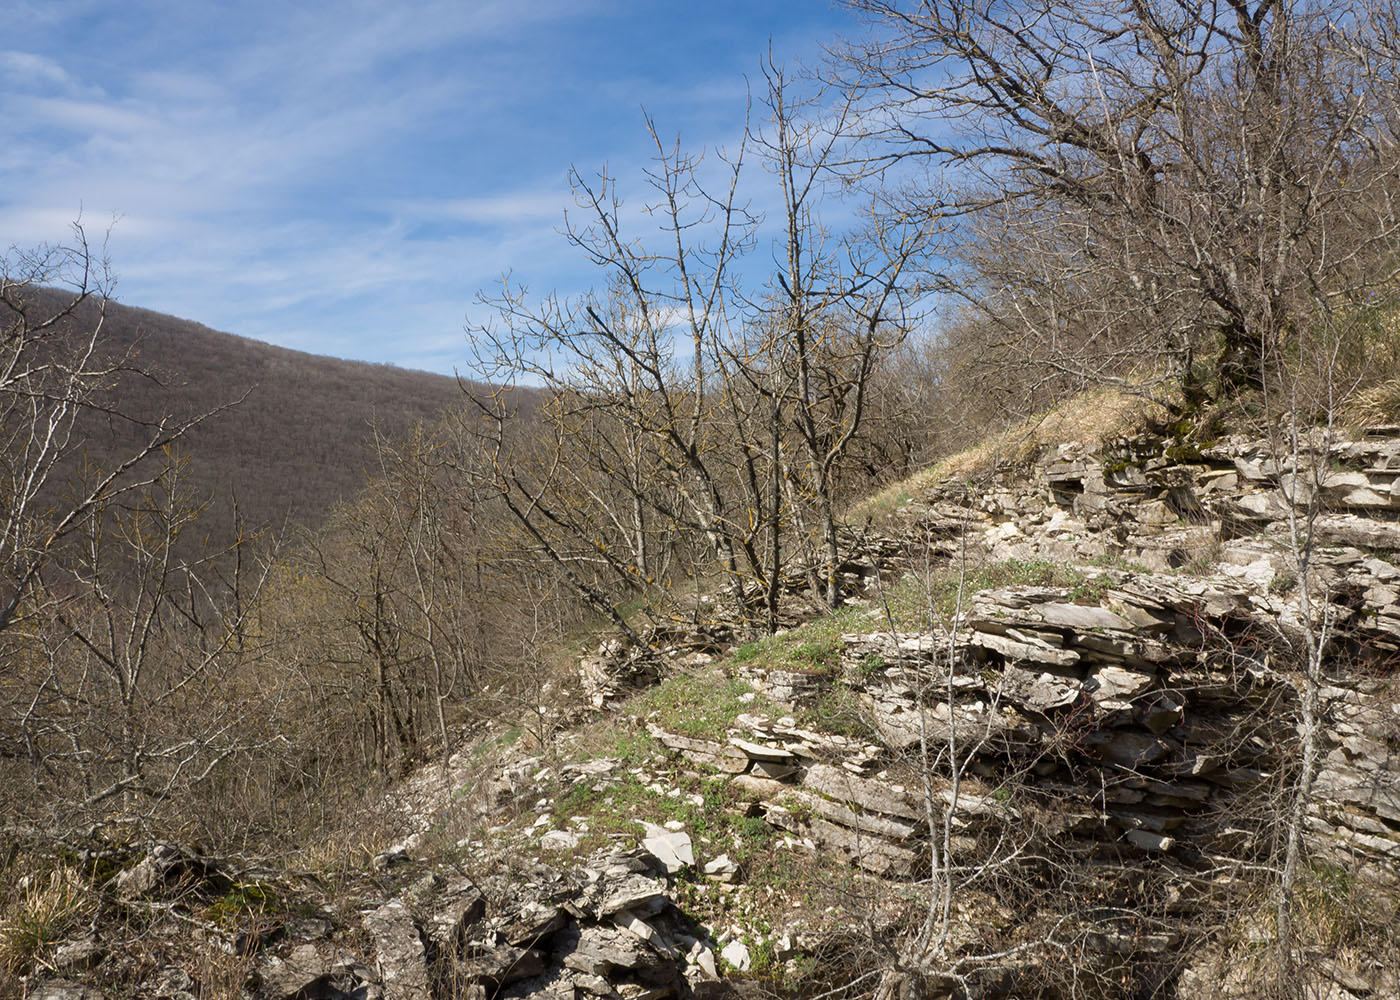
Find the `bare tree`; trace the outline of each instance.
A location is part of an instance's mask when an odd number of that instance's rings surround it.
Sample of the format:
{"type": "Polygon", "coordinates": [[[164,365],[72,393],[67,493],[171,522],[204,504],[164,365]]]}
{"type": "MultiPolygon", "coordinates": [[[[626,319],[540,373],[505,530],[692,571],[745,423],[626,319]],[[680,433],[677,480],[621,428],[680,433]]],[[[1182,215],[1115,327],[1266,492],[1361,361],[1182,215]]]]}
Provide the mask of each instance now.
{"type": "Polygon", "coordinates": [[[784,374],[783,417],[795,431],[806,461],[789,464],[788,474],[800,481],[815,510],[822,565],[820,589],[829,607],[841,605],[837,527],[838,478],[845,455],[861,429],[877,363],[903,340],[916,321],[921,288],[908,276],[927,260],[939,223],[936,213],[905,202],[896,212],[892,200],[867,211],[864,225],[838,237],[821,220],[817,204],[850,140],[854,110],[850,94],[832,105],[824,88],[802,97],[770,53],[764,65],[764,119],[753,139],[782,192],[784,230],[775,247],[778,268],[769,298],[775,337],[757,361],[784,374]]]}
{"type": "Polygon", "coordinates": [[[183,537],[193,532],[203,508],[184,483],[184,462],[169,458],[147,486],[129,489],[94,509],[49,568],[39,621],[24,620],[29,629],[16,629],[17,683],[23,702],[14,719],[28,756],[32,794],[19,813],[48,808],[63,821],[143,822],[189,804],[191,792],[233,758],[251,756],[258,739],[248,725],[274,695],[273,685],[251,680],[262,651],[251,626],[266,569],[247,558],[252,537],[239,537],[228,548],[192,549],[183,537]]]}
{"type": "Polygon", "coordinates": [[[208,414],[180,420],[167,416],[145,426],[140,445],[98,475],[88,477],[80,490],[64,492],[65,480],[75,475],[84,440],[79,423],[84,414],[101,413],[125,419],[104,394],[120,375],[136,372],[130,358],[108,350],[103,338],[104,308],[113,283],[105,256],[91,246],[82,224],[74,223],[71,242],[27,250],[11,249],[0,262],[0,568],[0,633],[23,615],[44,570],[63,540],[76,532],[116,494],[148,484],[152,477],[143,474],[143,462],[178,439],[208,414]]]}
{"type": "Polygon", "coordinates": [[[861,98],[859,117],[867,143],[860,168],[875,175],[910,167],[931,171],[941,186],[927,196],[959,221],[963,244],[950,286],[996,322],[1004,350],[1020,350],[1072,380],[1144,378],[1156,358],[1196,393],[1193,353],[1210,356],[1220,392],[1258,381],[1260,359],[1319,302],[1335,309],[1373,290],[1389,290],[1400,232],[1393,192],[1400,161],[1395,155],[1394,58],[1375,8],[1363,2],[1324,5],[1298,0],[1003,4],[972,0],[909,4],[889,0],[847,0],[875,28],[871,40],[848,47],[846,81],[861,98]]]}
{"type": "Polygon", "coordinates": [[[611,614],[609,598],[579,573],[584,568],[645,589],[659,583],[647,539],[661,534],[673,540],[692,528],[704,539],[736,612],[746,614],[748,581],[765,581],[765,569],[750,511],[729,473],[727,447],[736,433],[747,442],[750,432],[725,422],[724,344],[732,333],[734,264],[751,240],[754,221],[736,201],[744,151],[724,164],[721,190],[713,194],[699,181],[700,160],[664,143],[651,120],[646,122],[657,154],[647,177],[657,197],[644,211],[660,221],[660,250],[627,235],[612,180],[605,174],[595,183],[574,171],[573,190],[587,222],[568,226],[568,241],[605,274],[605,293],[569,303],[550,296],[536,305],[508,283],[499,296],[483,300],[497,310],[501,324],[472,331],[487,349],[478,366],[486,377],[524,378],[547,386],[546,415],[556,439],[531,467],[517,459],[507,463],[500,423],[510,417],[509,407],[482,407],[482,414],[494,423],[499,493],[544,551],[575,576],[589,602],[611,614]],[[614,505],[585,480],[580,460],[602,470],[614,488],[632,495],[614,505]],[[632,511],[629,524],[610,522],[609,509],[632,511]],[[649,531],[647,510],[656,516],[649,531]]]}
{"type": "Polygon", "coordinates": [[[911,276],[937,233],[936,215],[910,206],[903,219],[868,210],[861,225],[837,234],[823,225],[817,206],[835,179],[829,169],[848,139],[850,104],[829,107],[824,90],[796,100],[793,82],[771,58],[765,67],[764,121],[750,129],[737,154],[714,170],[719,183],[706,185],[700,159],[662,141],[653,122],[646,122],[657,154],[647,175],[656,198],[642,212],[659,223],[659,244],[630,235],[611,178],[571,178],[584,221],[569,220],[567,239],[605,276],[599,291],[572,303],[550,296],[537,303],[511,284],[485,302],[495,308],[500,323],[473,330],[484,351],[477,367],[487,379],[507,375],[547,386],[546,417],[554,435],[546,447],[509,449],[502,431],[511,409],[483,404],[502,501],[533,539],[599,610],[619,621],[610,594],[620,590],[663,600],[682,565],[704,580],[717,573],[734,615],[748,622],[762,604],[769,629],[776,629],[785,568],[802,553],[815,596],[833,606],[841,602],[837,524],[843,479],[879,362],[916,321],[911,308],[921,290],[911,276]],[[782,195],[781,229],[773,237],[774,278],[755,281],[740,262],[760,234],[759,221],[739,203],[745,151],[756,147],[782,195]],[[703,538],[703,559],[689,543],[688,538],[703,538]]]}

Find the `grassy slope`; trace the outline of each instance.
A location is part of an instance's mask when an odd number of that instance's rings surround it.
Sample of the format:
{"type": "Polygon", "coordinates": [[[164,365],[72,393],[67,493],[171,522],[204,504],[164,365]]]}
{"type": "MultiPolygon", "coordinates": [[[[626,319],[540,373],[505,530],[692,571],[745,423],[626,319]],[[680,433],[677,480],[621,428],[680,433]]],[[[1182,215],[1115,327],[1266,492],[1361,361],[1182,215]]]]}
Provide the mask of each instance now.
{"type": "Polygon", "coordinates": [[[1065,402],[1050,410],[1024,418],[1002,431],[991,434],[969,449],[947,457],[853,506],[849,515],[852,520],[889,512],[914,496],[943,480],[971,479],[995,467],[1027,464],[1042,448],[1074,440],[1089,446],[1096,446],[1141,424],[1148,416],[1160,417],[1164,411],[1143,398],[1112,389],[1103,389],[1086,393],[1065,402]]]}

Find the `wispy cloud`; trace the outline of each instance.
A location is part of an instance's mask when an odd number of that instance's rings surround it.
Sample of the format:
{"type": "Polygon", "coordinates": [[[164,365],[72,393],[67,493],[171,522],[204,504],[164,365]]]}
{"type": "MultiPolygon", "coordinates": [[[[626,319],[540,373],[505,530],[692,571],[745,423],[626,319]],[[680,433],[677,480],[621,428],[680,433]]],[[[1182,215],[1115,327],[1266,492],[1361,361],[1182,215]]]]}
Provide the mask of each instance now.
{"type": "MultiPolygon", "coordinates": [[[[644,103],[666,129],[685,131],[688,143],[732,142],[743,123],[743,76],[772,32],[749,3],[721,0],[713,11],[679,14],[608,0],[423,0],[391,6],[372,0],[291,4],[262,0],[230,9],[165,0],[49,4],[17,0],[0,60],[0,243],[26,245],[62,238],[76,215],[100,232],[115,218],[110,250],[126,301],[307,350],[449,370],[463,354],[462,326],[477,290],[511,269],[535,287],[577,292],[595,280],[556,234],[570,198],[566,169],[612,163],[632,207],[641,205],[640,169],[649,155],[638,109],[644,103]]],[[[793,35],[815,20],[827,31],[837,18],[805,0],[785,0],[765,16],[793,35]]]]}
{"type": "Polygon", "coordinates": [[[10,50],[0,50],[0,77],[7,86],[28,89],[39,87],[55,87],[67,89],[72,85],[68,74],[58,62],[40,54],[10,50]]]}

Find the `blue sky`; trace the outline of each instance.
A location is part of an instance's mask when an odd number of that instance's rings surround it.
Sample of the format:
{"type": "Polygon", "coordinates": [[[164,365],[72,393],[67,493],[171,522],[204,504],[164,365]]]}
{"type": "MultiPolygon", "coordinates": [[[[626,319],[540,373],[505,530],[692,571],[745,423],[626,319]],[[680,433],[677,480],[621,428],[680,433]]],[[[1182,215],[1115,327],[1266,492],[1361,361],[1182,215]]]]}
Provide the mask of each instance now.
{"type": "Polygon", "coordinates": [[[608,164],[625,194],[638,189],[648,153],[640,106],[691,149],[734,143],[742,130],[746,86],[771,38],[776,57],[788,63],[819,58],[821,47],[852,27],[848,15],[819,0],[716,0],[700,4],[540,0],[382,3],[11,0],[0,46],[0,245],[25,247],[61,240],[79,212],[89,232],[99,234],[115,220],[109,243],[119,300],[301,350],[449,372],[467,357],[463,325],[476,292],[508,270],[535,289],[577,293],[593,281],[555,231],[571,201],[565,176],[571,163],[590,173],[608,164]]]}

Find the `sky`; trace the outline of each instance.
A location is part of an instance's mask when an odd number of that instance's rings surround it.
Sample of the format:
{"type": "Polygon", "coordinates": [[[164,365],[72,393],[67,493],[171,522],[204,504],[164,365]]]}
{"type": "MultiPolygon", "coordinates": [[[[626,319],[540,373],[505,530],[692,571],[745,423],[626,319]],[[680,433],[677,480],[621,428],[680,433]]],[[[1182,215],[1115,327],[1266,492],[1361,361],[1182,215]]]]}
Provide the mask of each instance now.
{"type": "Polygon", "coordinates": [[[742,133],[746,91],[768,46],[785,65],[819,61],[823,47],[854,27],[848,15],[820,0],[713,0],[698,4],[612,0],[412,0],[408,2],[113,0],[7,0],[6,33],[0,41],[0,249],[64,241],[74,219],[99,243],[105,232],[119,300],[294,349],[448,373],[462,366],[468,353],[466,325],[487,318],[474,299],[508,272],[534,290],[579,294],[597,278],[556,232],[573,203],[566,178],[571,165],[590,175],[607,166],[629,204],[639,204],[648,152],[641,108],[690,150],[734,146],[742,133]]]}

